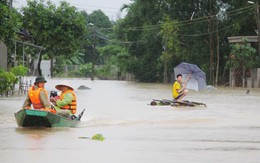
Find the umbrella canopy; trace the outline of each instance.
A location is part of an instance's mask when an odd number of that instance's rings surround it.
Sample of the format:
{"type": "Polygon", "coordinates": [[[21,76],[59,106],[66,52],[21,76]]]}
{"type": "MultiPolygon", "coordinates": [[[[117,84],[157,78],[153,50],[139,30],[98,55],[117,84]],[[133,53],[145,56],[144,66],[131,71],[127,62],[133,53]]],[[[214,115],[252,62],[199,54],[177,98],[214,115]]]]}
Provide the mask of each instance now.
{"type": "Polygon", "coordinates": [[[175,77],[178,74],[182,74],[183,78],[183,80],[186,80],[190,74],[191,76],[191,77],[189,81],[188,81],[186,86],[188,89],[197,90],[195,91],[203,90],[206,86],[206,76],[204,72],[196,65],[183,62],[182,62],[174,68],[175,77]]]}

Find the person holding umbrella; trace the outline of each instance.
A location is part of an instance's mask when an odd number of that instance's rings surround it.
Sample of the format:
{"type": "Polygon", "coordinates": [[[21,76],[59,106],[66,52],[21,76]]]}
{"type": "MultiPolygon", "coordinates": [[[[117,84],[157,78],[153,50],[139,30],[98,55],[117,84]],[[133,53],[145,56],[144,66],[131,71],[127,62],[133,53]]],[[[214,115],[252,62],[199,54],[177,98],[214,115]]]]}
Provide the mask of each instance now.
{"type": "Polygon", "coordinates": [[[206,86],[206,74],[196,65],[184,62],[182,62],[174,68],[174,74],[181,74],[183,79],[188,79],[188,81],[185,86],[186,88],[186,89],[198,91],[204,90],[206,86]]]}
{"type": "Polygon", "coordinates": [[[182,80],[182,74],[178,74],[177,77],[177,78],[173,85],[172,90],[173,98],[178,101],[182,101],[180,100],[188,94],[188,90],[186,88],[187,82],[190,80],[191,76],[190,74],[189,76],[183,83],[182,80]]]}

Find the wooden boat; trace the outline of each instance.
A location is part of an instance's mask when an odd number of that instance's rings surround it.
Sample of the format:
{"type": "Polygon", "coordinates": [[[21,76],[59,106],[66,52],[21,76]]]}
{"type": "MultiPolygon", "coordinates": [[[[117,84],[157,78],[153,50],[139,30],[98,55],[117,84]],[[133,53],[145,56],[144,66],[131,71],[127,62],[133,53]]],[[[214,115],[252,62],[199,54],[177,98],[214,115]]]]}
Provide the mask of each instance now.
{"type": "Polygon", "coordinates": [[[173,99],[173,100],[164,99],[160,100],[157,99],[153,99],[150,104],[150,105],[154,106],[155,105],[164,105],[179,106],[188,106],[192,107],[199,106],[205,106],[206,108],[206,104],[198,102],[188,101],[186,100],[182,101],[178,101],[173,99]]]}
{"type": "Polygon", "coordinates": [[[85,108],[82,112],[78,117],[74,116],[70,117],[64,117],[59,115],[44,111],[38,110],[24,109],[26,110],[21,110],[14,114],[18,126],[23,127],[77,127],[80,122],[80,120],[85,110],[85,108]]]}

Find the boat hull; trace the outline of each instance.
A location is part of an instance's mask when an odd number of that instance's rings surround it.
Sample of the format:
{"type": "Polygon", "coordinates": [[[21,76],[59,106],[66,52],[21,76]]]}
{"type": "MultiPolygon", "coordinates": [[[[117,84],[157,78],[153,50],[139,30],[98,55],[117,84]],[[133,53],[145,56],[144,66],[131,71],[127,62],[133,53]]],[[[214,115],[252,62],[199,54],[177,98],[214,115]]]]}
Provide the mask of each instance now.
{"type": "Polygon", "coordinates": [[[34,110],[24,109],[26,110],[21,110],[14,114],[18,126],[23,127],[77,127],[80,121],[80,120],[76,118],[72,120],[72,119],[64,117],[59,115],[44,111],[38,110],[34,110]]]}

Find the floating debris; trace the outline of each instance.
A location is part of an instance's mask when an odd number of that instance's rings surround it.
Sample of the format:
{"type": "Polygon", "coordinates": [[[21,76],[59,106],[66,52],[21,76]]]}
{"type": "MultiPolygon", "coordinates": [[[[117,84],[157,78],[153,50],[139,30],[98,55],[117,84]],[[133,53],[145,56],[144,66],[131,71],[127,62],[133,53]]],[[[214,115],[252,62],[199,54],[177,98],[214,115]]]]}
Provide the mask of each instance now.
{"type": "Polygon", "coordinates": [[[90,90],[90,88],[85,86],[86,85],[80,85],[78,88],[78,90],[90,90]]]}
{"type": "Polygon", "coordinates": [[[105,140],[104,136],[101,134],[96,134],[94,135],[90,138],[91,137],[87,137],[83,136],[77,138],[82,139],[96,140],[101,141],[105,140]]]}
{"type": "Polygon", "coordinates": [[[105,139],[102,134],[95,134],[94,137],[93,135],[91,139],[94,140],[102,141],[105,140],[105,139]]]}
{"type": "Polygon", "coordinates": [[[77,138],[84,139],[91,139],[88,137],[79,137],[77,138]]]}
{"type": "Polygon", "coordinates": [[[207,85],[204,89],[204,90],[211,91],[216,91],[218,89],[214,87],[215,86],[207,85]]]}

